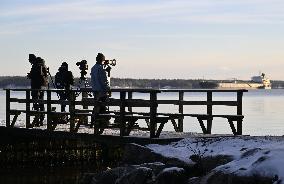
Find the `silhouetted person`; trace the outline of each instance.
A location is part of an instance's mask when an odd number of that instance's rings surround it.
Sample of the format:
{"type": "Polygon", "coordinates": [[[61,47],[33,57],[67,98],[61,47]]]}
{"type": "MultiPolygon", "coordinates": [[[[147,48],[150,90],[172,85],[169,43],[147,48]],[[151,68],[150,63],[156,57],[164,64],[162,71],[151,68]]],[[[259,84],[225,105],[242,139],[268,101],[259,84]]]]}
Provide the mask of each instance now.
{"type": "MultiPolygon", "coordinates": [[[[97,101],[105,102],[108,98],[108,97],[110,90],[109,81],[108,83],[107,75],[106,71],[103,69],[103,65],[105,60],[105,56],[101,53],[98,53],[96,59],[96,64],[92,67],[91,72],[91,83],[94,96],[94,99],[97,101]]],[[[94,109],[94,113],[106,113],[107,107],[102,105],[94,109]]],[[[104,118],[103,120],[99,120],[108,123],[109,118],[104,118]]]]}
{"type": "MultiPolygon", "coordinates": [[[[66,100],[70,99],[70,93],[71,85],[75,84],[74,83],[74,79],[73,75],[71,71],[68,71],[68,64],[65,62],[63,62],[59,68],[58,71],[55,76],[55,84],[57,89],[65,89],[65,91],[62,91],[58,92],[61,101],[62,100],[66,100]]],[[[61,105],[61,112],[65,112],[65,109],[66,105],[61,105]]]]}
{"type": "MultiPolygon", "coordinates": [[[[27,76],[31,81],[31,88],[32,90],[31,95],[33,100],[43,100],[44,98],[44,91],[40,91],[46,89],[48,85],[48,70],[43,59],[39,57],[37,57],[33,54],[29,54],[29,61],[32,65],[31,71],[29,72],[27,76]]],[[[36,111],[44,111],[44,104],[42,103],[33,103],[33,109],[36,111]]],[[[44,115],[45,114],[41,114],[38,120],[36,117],[33,121],[34,121],[35,125],[40,126],[38,125],[43,125],[44,115]]]]}

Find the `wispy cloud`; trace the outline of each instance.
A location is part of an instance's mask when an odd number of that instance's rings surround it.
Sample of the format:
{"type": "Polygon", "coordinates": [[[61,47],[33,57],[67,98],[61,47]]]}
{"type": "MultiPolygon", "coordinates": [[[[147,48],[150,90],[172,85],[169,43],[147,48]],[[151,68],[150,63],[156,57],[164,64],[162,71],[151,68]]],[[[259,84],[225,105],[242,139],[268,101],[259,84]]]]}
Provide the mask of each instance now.
{"type": "Polygon", "coordinates": [[[284,1],[276,0],[240,0],[236,1],[230,0],[202,0],[198,1],[192,0],[179,0],[171,1],[167,0],[159,1],[143,1],[137,2],[129,1],[126,3],[118,3],[115,1],[103,1],[83,0],[81,1],[66,1],[59,3],[28,4],[20,6],[16,4],[0,9],[0,23],[1,29],[9,28],[9,26],[17,24],[20,26],[29,25],[50,25],[60,23],[74,23],[84,21],[88,22],[117,20],[118,21],[132,21],[161,22],[200,23],[229,24],[260,24],[283,23],[284,17],[284,1]]]}

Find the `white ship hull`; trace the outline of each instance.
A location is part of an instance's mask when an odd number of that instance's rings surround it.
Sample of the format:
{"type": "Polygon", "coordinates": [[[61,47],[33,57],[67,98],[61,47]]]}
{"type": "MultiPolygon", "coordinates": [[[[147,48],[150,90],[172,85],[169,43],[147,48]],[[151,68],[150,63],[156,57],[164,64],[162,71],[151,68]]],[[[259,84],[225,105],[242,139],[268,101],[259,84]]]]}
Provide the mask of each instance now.
{"type": "Polygon", "coordinates": [[[218,83],[218,87],[216,88],[223,89],[229,88],[232,89],[271,89],[271,86],[266,86],[262,84],[258,83],[218,83]]]}

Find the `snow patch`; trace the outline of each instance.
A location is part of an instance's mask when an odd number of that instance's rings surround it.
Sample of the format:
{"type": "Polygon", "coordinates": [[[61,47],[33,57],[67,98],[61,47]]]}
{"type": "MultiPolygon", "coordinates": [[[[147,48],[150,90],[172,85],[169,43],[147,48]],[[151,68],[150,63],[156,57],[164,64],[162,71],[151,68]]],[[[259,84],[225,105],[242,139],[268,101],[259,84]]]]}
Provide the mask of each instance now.
{"type": "Polygon", "coordinates": [[[194,138],[187,138],[175,143],[172,143],[168,145],[162,145],[152,144],[146,146],[155,152],[167,157],[177,158],[188,163],[192,162],[189,157],[194,154],[200,155],[204,157],[209,156],[216,156],[221,155],[232,156],[234,160],[224,165],[220,166],[214,169],[226,173],[233,173],[242,176],[247,176],[260,175],[270,177],[274,177],[277,175],[282,181],[284,178],[284,137],[257,137],[243,136],[241,137],[229,137],[203,138],[198,137],[194,138]]]}

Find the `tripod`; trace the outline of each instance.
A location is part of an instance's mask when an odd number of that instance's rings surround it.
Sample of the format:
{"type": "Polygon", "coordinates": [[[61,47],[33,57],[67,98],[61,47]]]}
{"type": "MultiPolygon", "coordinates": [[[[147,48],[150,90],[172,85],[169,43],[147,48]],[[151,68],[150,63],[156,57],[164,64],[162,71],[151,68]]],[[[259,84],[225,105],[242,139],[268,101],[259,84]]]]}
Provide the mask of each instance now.
{"type": "MultiPolygon", "coordinates": [[[[89,88],[90,87],[89,83],[86,78],[84,78],[80,77],[78,87],[77,85],[77,89],[85,88],[89,88]]],[[[87,95],[90,97],[92,97],[92,93],[91,92],[87,92],[87,95]]],[[[77,98],[79,96],[81,92],[77,92],[76,95],[77,98]]]]}

